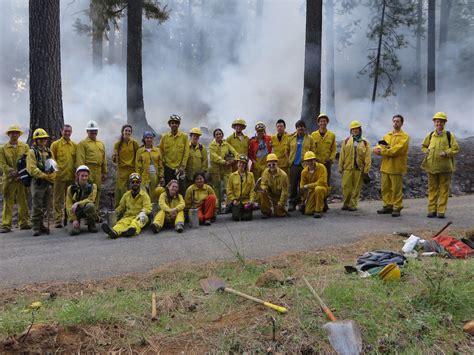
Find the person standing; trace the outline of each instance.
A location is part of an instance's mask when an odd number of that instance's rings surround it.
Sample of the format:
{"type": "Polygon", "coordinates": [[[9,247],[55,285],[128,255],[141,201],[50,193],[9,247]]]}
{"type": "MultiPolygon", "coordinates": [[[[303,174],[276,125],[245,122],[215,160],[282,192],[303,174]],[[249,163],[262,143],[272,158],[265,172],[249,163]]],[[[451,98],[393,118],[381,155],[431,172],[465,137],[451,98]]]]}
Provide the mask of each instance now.
{"type": "Polygon", "coordinates": [[[288,215],[287,211],[285,209],[288,197],[288,193],[289,183],[287,174],[283,170],[278,167],[278,158],[276,154],[272,153],[266,157],[267,167],[263,172],[259,188],[257,188],[257,192],[259,192],[260,198],[262,218],[266,218],[271,217],[272,214],[277,217],[283,217],[288,215]]]}
{"type": "Polygon", "coordinates": [[[367,176],[370,170],[371,164],[371,154],[370,143],[366,138],[362,136],[362,124],[358,121],[352,121],[350,124],[350,136],[343,141],[340,153],[339,162],[339,171],[342,175],[342,183],[343,203],[342,210],[355,211],[357,210],[363,178],[363,176],[367,176]]]}
{"type": "Polygon", "coordinates": [[[234,120],[231,127],[235,131],[225,139],[236,151],[237,151],[238,155],[244,155],[248,156],[249,142],[249,137],[243,133],[247,125],[244,119],[239,118],[234,120]]]}
{"type": "Polygon", "coordinates": [[[0,149],[0,164],[3,174],[3,199],[2,226],[0,233],[7,233],[11,231],[12,225],[13,206],[16,201],[18,209],[18,222],[21,229],[31,229],[27,199],[28,188],[21,183],[17,166],[18,160],[29,153],[29,148],[27,144],[18,140],[23,133],[19,127],[15,125],[11,125],[5,134],[9,137],[9,142],[5,143],[0,149]]]}
{"type": "Polygon", "coordinates": [[[27,170],[32,178],[31,190],[32,194],[32,210],[33,236],[38,236],[45,232],[50,232],[43,223],[45,213],[51,198],[51,186],[55,181],[57,168],[56,170],[51,162],[52,153],[47,146],[49,135],[44,129],[39,128],[34,131],[32,138],[33,145],[29,151],[27,158],[27,170]]]}
{"type": "Polygon", "coordinates": [[[179,189],[183,194],[185,191],[186,166],[189,155],[189,144],[187,135],[179,130],[181,119],[179,115],[171,115],[168,121],[168,124],[170,128],[170,132],[164,134],[161,138],[160,145],[160,149],[163,161],[164,169],[164,175],[165,183],[168,184],[171,180],[176,179],[179,183],[179,189]]]}
{"type": "Polygon", "coordinates": [[[194,175],[199,172],[207,173],[208,168],[208,155],[206,147],[201,143],[199,141],[202,134],[201,130],[196,127],[191,129],[190,134],[190,140],[189,147],[190,151],[188,161],[187,160],[186,173],[187,187],[188,187],[194,184],[194,175]]]}
{"type": "Polygon", "coordinates": [[[70,185],[74,184],[75,176],[75,169],[77,144],[71,140],[72,130],[72,126],[66,123],[61,130],[61,138],[53,142],[50,147],[53,158],[58,165],[58,173],[53,188],[53,203],[55,227],[58,228],[62,228],[64,218],[63,214],[66,191],[70,185]]]}
{"type": "Polygon", "coordinates": [[[266,158],[272,151],[272,141],[271,136],[266,134],[266,125],[262,122],[258,122],[255,127],[256,135],[250,139],[249,143],[248,156],[252,163],[251,170],[256,180],[260,178],[263,171],[266,167],[266,158]]]}
{"type": "Polygon", "coordinates": [[[432,218],[436,217],[441,218],[445,217],[453,172],[455,171],[455,156],[459,151],[459,146],[453,133],[444,129],[447,121],[447,115],[443,112],[437,112],[433,117],[433,121],[435,130],[428,134],[422,142],[422,151],[426,156],[421,167],[428,173],[428,218],[432,218]]]}
{"type": "Polygon", "coordinates": [[[232,208],[232,219],[235,221],[246,221],[252,219],[252,209],[253,211],[256,196],[255,189],[255,180],[252,172],[249,172],[247,168],[248,160],[248,156],[240,155],[237,162],[237,170],[230,175],[227,184],[227,202],[232,208]]]}
{"type": "Polygon", "coordinates": [[[300,184],[301,174],[303,169],[302,164],[305,153],[309,151],[315,152],[316,147],[313,138],[306,133],[306,123],[302,120],[298,120],[295,125],[296,132],[289,137],[288,141],[290,172],[290,188],[289,211],[295,211],[298,198],[298,189],[300,184]]]}
{"type": "Polygon", "coordinates": [[[276,133],[271,137],[272,149],[272,153],[276,154],[278,158],[278,168],[282,169],[288,176],[289,172],[289,158],[288,135],[285,130],[286,130],[286,122],[282,119],[278,119],[276,123],[276,133]]]}
{"type": "Polygon", "coordinates": [[[402,115],[398,114],[392,117],[393,130],[384,135],[383,140],[379,142],[373,150],[374,154],[382,157],[380,170],[381,174],[381,191],[383,203],[383,208],[377,211],[378,214],[390,214],[394,217],[399,217],[403,206],[403,177],[407,172],[407,164],[409,144],[409,136],[402,129],[404,119],[402,115]]]}
{"type": "Polygon", "coordinates": [[[124,193],[128,191],[128,181],[129,177],[135,170],[135,165],[136,153],[138,149],[138,142],[132,137],[133,129],[131,125],[126,124],[121,127],[121,137],[114,145],[114,149],[112,157],[112,161],[116,164],[117,168],[116,172],[115,195],[115,207],[117,207],[124,193]]]}
{"type": "Polygon", "coordinates": [[[313,152],[309,151],[305,153],[304,158],[305,167],[301,174],[300,188],[304,193],[303,200],[304,198],[303,206],[304,214],[309,215],[313,214],[314,218],[321,218],[324,210],[324,202],[328,193],[327,172],[325,165],[318,162],[316,156],[313,152]]]}
{"type": "Polygon", "coordinates": [[[76,168],[82,165],[86,165],[90,169],[89,178],[90,182],[97,185],[97,197],[95,203],[96,206],[97,220],[99,220],[100,201],[101,187],[107,176],[107,161],[105,155],[105,147],[104,143],[97,139],[99,127],[95,121],[91,120],[86,125],[87,138],[78,143],[76,153],[76,168]]]}

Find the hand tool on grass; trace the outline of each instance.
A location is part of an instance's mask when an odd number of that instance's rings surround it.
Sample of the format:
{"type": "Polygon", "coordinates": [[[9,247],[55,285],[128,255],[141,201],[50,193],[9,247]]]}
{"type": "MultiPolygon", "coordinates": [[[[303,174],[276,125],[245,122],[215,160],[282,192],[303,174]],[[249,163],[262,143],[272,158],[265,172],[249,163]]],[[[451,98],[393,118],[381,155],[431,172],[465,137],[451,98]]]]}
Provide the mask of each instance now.
{"type": "Polygon", "coordinates": [[[263,305],[272,309],[280,313],[286,313],[287,309],[281,306],[279,306],[240,292],[230,288],[226,287],[225,283],[222,279],[215,277],[212,277],[200,280],[200,284],[204,292],[207,294],[211,293],[213,291],[223,291],[242,297],[263,305]]]}
{"type": "Polygon", "coordinates": [[[354,320],[337,320],[332,312],[325,304],[304,276],[302,278],[306,285],[317,300],[322,310],[331,321],[322,326],[328,331],[328,337],[331,345],[338,354],[343,355],[351,355],[360,354],[362,350],[362,340],[359,326],[354,320]]]}
{"type": "Polygon", "coordinates": [[[438,236],[446,229],[452,224],[452,221],[450,221],[446,223],[446,225],[433,236],[431,237],[432,239],[438,236]]]}

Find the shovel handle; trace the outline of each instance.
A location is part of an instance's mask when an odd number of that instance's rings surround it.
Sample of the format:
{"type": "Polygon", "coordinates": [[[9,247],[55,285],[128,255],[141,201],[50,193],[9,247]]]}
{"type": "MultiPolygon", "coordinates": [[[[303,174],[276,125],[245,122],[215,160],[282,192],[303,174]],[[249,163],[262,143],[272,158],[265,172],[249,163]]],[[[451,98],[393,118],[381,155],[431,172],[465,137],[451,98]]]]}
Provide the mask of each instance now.
{"type": "Polygon", "coordinates": [[[302,278],[306,285],[317,300],[319,302],[320,306],[323,311],[331,321],[335,321],[337,320],[333,313],[332,312],[325,304],[308,281],[304,275],[302,278]]]}
{"type": "Polygon", "coordinates": [[[439,235],[447,228],[452,224],[452,221],[448,221],[450,222],[446,222],[448,223],[431,238],[433,238],[437,237],[439,235]]]}
{"type": "Polygon", "coordinates": [[[281,306],[276,305],[269,302],[264,301],[255,297],[248,295],[233,289],[229,288],[225,287],[227,288],[224,288],[224,291],[250,300],[275,310],[281,313],[286,313],[287,309],[281,306]]]}

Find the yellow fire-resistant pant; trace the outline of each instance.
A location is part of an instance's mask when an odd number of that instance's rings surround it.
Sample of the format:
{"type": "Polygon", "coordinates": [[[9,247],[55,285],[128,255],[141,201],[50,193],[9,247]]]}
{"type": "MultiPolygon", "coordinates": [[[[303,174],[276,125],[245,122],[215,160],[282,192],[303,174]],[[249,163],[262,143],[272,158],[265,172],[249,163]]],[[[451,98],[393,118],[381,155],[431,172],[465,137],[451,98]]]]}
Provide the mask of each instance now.
{"type": "Polygon", "coordinates": [[[29,215],[29,211],[27,203],[27,188],[18,181],[13,181],[4,177],[3,186],[3,202],[2,223],[2,227],[6,227],[11,229],[12,225],[13,206],[16,200],[18,208],[18,221],[20,226],[26,226],[30,224],[29,215]]]}
{"type": "Polygon", "coordinates": [[[146,189],[150,197],[152,203],[158,203],[160,194],[164,192],[165,192],[165,188],[160,186],[158,186],[159,182],[159,178],[156,174],[152,174],[151,176],[150,174],[150,182],[147,184],[146,189]]]}
{"type": "Polygon", "coordinates": [[[260,203],[260,205],[261,213],[265,215],[270,216],[272,215],[272,204],[274,207],[274,212],[273,214],[278,217],[282,217],[287,215],[287,213],[283,205],[281,208],[278,204],[279,200],[280,200],[280,196],[275,195],[267,193],[259,193],[258,196],[260,203]]]}
{"type": "Polygon", "coordinates": [[[172,219],[170,214],[161,210],[156,214],[152,223],[157,225],[161,228],[166,224],[174,225],[175,226],[179,223],[185,224],[184,223],[185,218],[184,215],[184,211],[179,211],[176,215],[175,219],[174,220],[172,219]]]}
{"type": "Polygon", "coordinates": [[[55,223],[58,224],[62,223],[63,219],[64,203],[66,191],[69,186],[73,184],[73,181],[60,181],[56,180],[53,187],[53,197],[54,219],[55,223]]]}
{"type": "Polygon", "coordinates": [[[342,182],[343,204],[345,206],[353,208],[357,208],[362,184],[361,171],[354,169],[349,170],[343,170],[342,182]]]}
{"type": "Polygon", "coordinates": [[[452,172],[447,173],[440,173],[434,174],[428,173],[428,212],[445,213],[447,205],[450,189],[451,184],[452,172]]]}
{"type": "Polygon", "coordinates": [[[383,203],[383,208],[392,208],[396,210],[401,210],[403,207],[403,178],[402,174],[389,174],[381,172],[381,191],[383,203]]]}
{"type": "Polygon", "coordinates": [[[230,174],[223,174],[211,173],[212,186],[216,194],[217,200],[217,212],[218,214],[221,209],[224,195],[226,193],[226,189],[228,180],[230,174]]]}
{"type": "Polygon", "coordinates": [[[328,188],[321,186],[315,186],[314,188],[310,188],[307,192],[307,196],[305,206],[305,214],[308,215],[316,213],[322,213],[324,206],[324,201],[327,196],[328,192],[328,188]]]}
{"type": "Polygon", "coordinates": [[[97,195],[95,203],[97,216],[98,214],[99,216],[100,209],[99,207],[101,190],[102,180],[102,171],[100,166],[88,165],[89,169],[90,169],[89,178],[90,182],[96,184],[97,188],[97,195]]]}
{"type": "Polygon", "coordinates": [[[138,217],[134,216],[129,216],[131,217],[124,217],[119,220],[113,227],[112,229],[120,235],[121,234],[127,230],[132,227],[136,229],[135,235],[137,235],[141,232],[142,228],[146,225],[148,221],[148,217],[146,217],[144,222],[142,223],[138,217]]]}
{"type": "Polygon", "coordinates": [[[128,179],[130,175],[134,172],[133,168],[128,169],[120,168],[121,169],[117,171],[117,175],[115,187],[115,208],[117,208],[123,195],[128,191],[128,179]]]}

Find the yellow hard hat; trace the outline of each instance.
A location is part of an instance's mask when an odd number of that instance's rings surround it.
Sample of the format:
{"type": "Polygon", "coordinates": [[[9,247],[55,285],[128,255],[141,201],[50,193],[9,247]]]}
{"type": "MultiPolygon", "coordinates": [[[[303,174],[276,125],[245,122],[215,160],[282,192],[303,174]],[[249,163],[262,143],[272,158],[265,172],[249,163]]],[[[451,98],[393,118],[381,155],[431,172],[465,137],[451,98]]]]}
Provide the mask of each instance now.
{"type": "Polygon", "coordinates": [[[195,134],[201,136],[202,134],[201,130],[199,129],[201,128],[195,127],[190,130],[190,134],[195,134]]]}
{"type": "Polygon", "coordinates": [[[266,129],[266,127],[264,123],[260,121],[256,123],[255,127],[255,131],[264,130],[266,129]]]}
{"type": "Polygon", "coordinates": [[[360,122],[356,120],[355,120],[350,123],[350,127],[348,128],[352,129],[357,128],[361,128],[362,126],[360,122]]]}
{"type": "Polygon", "coordinates": [[[329,118],[327,114],[323,113],[320,113],[317,118],[317,122],[319,123],[319,120],[322,118],[326,118],[329,123],[329,118]]]}
{"type": "Polygon", "coordinates": [[[233,121],[231,126],[233,129],[235,125],[242,125],[244,128],[245,129],[247,125],[246,126],[246,122],[245,120],[241,118],[237,118],[237,119],[233,121]]]}
{"type": "Polygon", "coordinates": [[[34,131],[32,139],[49,138],[49,136],[47,132],[43,129],[42,128],[38,128],[34,131]]]}
{"type": "Polygon", "coordinates": [[[438,112],[433,116],[433,120],[438,119],[439,119],[443,120],[448,121],[447,116],[444,112],[438,112]]]}
{"type": "Polygon", "coordinates": [[[12,132],[19,132],[21,136],[23,133],[23,131],[16,125],[11,125],[6,132],[6,135],[8,135],[12,132]]]}
{"type": "Polygon", "coordinates": [[[382,280],[387,281],[396,281],[400,280],[401,276],[401,271],[397,264],[392,263],[387,265],[380,271],[378,275],[382,280]]]}
{"type": "Polygon", "coordinates": [[[268,154],[266,158],[266,162],[274,161],[278,161],[278,158],[276,154],[272,153],[271,153],[269,154],[268,154]]]}
{"type": "Polygon", "coordinates": [[[304,155],[303,161],[311,160],[316,159],[316,157],[315,153],[311,151],[307,151],[304,155]]]}

